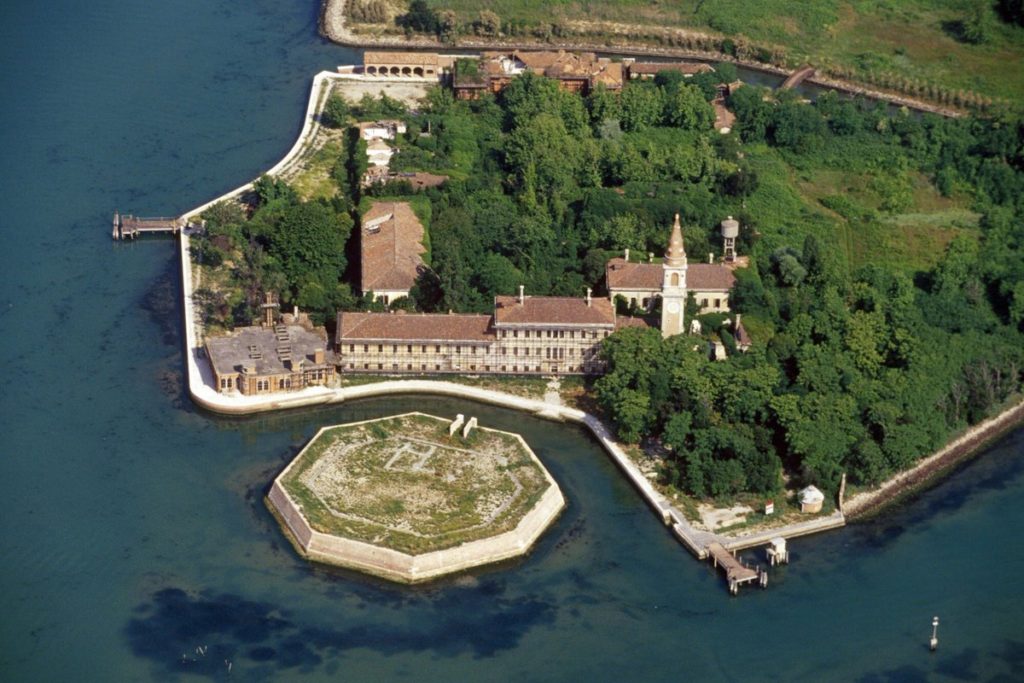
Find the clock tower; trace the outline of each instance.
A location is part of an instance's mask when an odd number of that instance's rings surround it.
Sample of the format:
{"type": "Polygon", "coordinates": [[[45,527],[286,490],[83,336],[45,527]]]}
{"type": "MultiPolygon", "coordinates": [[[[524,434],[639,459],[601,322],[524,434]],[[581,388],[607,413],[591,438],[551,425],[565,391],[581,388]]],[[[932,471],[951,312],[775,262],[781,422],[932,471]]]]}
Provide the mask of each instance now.
{"type": "Polygon", "coordinates": [[[678,212],[675,216],[670,239],[663,264],[661,331],[664,338],[684,332],[684,316],[687,297],[687,287],[686,283],[687,263],[678,212]]]}

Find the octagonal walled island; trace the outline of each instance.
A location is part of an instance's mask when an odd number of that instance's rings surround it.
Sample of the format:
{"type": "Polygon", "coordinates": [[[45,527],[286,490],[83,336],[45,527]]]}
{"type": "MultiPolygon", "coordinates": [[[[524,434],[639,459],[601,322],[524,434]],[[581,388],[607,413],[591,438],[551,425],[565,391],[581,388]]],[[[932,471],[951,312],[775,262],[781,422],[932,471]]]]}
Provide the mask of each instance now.
{"type": "Polygon", "coordinates": [[[476,426],[475,417],[464,423],[461,415],[454,421],[420,413],[407,414],[322,428],[275,480],[268,496],[269,506],[298,552],[310,560],[354,569],[399,582],[415,583],[524,555],[566,505],[559,487],[520,435],[476,426]]]}

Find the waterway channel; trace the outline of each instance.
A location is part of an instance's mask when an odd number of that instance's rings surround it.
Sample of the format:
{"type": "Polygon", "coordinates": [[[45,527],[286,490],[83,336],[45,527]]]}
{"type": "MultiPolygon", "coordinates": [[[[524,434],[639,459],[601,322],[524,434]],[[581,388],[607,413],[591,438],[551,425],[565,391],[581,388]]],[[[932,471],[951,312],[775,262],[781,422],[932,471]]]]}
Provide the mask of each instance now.
{"type": "Polygon", "coordinates": [[[294,142],[312,73],[359,57],[316,37],[316,2],[200,0],[55,2],[5,6],[0,24],[0,122],[0,247],[6,255],[0,311],[7,375],[0,397],[0,474],[4,495],[0,540],[0,681],[289,680],[865,680],[1020,680],[1024,675],[1024,590],[1018,576],[1024,553],[1015,532],[1024,526],[1024,431],[1016,431],[941,485],[870,522],[792,543],[793,563],[773,572],[770,587],[730,598],[711,567],[696,562],[663,528],[597,445],[581,429],[456,400],[407,397],[245,419],[218,418],[197,410],[184,394],[176,255],[169,238],[113,245],[108,226],[112,211],[173,215],[237,185],[273,164],[294,142]],[[521,432],[561,484],[570,507],[526,560],[411,590],[308,564],[294,554],[261,503],[270,480],[320,425],[413,409],[477,415],[482,424],[521,432]],[[926,648],[932,614],[942,617],[939,652],[926,648]]]}

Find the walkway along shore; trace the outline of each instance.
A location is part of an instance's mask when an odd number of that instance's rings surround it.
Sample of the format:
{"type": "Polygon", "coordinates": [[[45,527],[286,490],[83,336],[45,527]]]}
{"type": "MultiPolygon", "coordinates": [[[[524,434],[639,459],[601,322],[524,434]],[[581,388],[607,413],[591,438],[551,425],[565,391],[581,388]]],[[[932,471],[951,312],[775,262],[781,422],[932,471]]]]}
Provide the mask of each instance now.
{"type": "MultiPolygon", "coordinates": [[[[321,34],[333,42],[348,47],[405,50],[500,50],[504,49],[527,50],[582,50],[640,57],[662,57],[678,59],[694,59],[707,62],[728,62],[759,72],[786,77],[792,74],[790,70],[761,62],[738,58],[718,52],[676,48],[613,44],[605,42],[571,41],[488,40],[461,38],[456,45],[420,36],[406,38],[366,36],[353,31],[346,25],[345,8],[347,0],[322,0],[319,24],[321,34]]],[[[936,104],[846,81],[815,74],[804,81],[809,84],[875,100],[881,100],[897,106],[947,117],[962,117],[963,112],[936,104]]],[[[679,29],[679,31],[710,37],[710,34],[679,29]]]]}
{"type": "MultiPolygon", "coordinates": [[[[461,398],[530,413],[540,418],[581,424],[587,428],[675,537],[698,559],[707,559],[709,545],[717,542],[731,552],[765,544],[774,537],[793,538],[844,526],[849,514],[862,514],[914,485],[915,477],[940,461],[953,462],[1024,419],[1024,402],[977,426],[914,468],[894,477],[876,490],[859,494],[831,515],[733,536],[723,536],[694,527],[680,510],[652,484],[614,438],[611,430],[596,416],[564,405],[446,381],[405,379],[339,388],[311,387],[284,395],[255,396],[227,395],[218,392],[202,347],[202,324],[196,313],[192,296],[194,289],[189,233],[184,231],[180,233],[179,250],[182,282],[185,354],[189,395],[196,404],[214,413],[229,415],[246,415],[278,410],[335,404],[358,399],[405,394],[426,394],[461,398]]],[[[278,174],[299,157],[314,138],[318,126],[317,115],[324,93],[323,85],[333,79],[372,80],[350,75],[321,72],[314,79],[302,129],[295,144],[284,158],[267,171],[267,175],[278,174]]],[[[251,182],[183,214],[182,219],[195,218],[217,202],[235,198],[252,188],[251,182]]]]}

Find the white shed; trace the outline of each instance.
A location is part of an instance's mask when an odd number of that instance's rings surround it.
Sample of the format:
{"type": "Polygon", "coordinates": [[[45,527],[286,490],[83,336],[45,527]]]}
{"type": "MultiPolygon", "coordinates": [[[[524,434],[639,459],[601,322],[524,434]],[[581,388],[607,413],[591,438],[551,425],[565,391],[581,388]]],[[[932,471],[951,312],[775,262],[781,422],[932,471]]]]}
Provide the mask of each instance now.
{"type": "Polygon", "coordinates": [[[809,513],[815,513],[821,511],[824,498],[824,494],[816,487],[811,485],[801,490],[798,494],[802,512],[809,513]]]}

